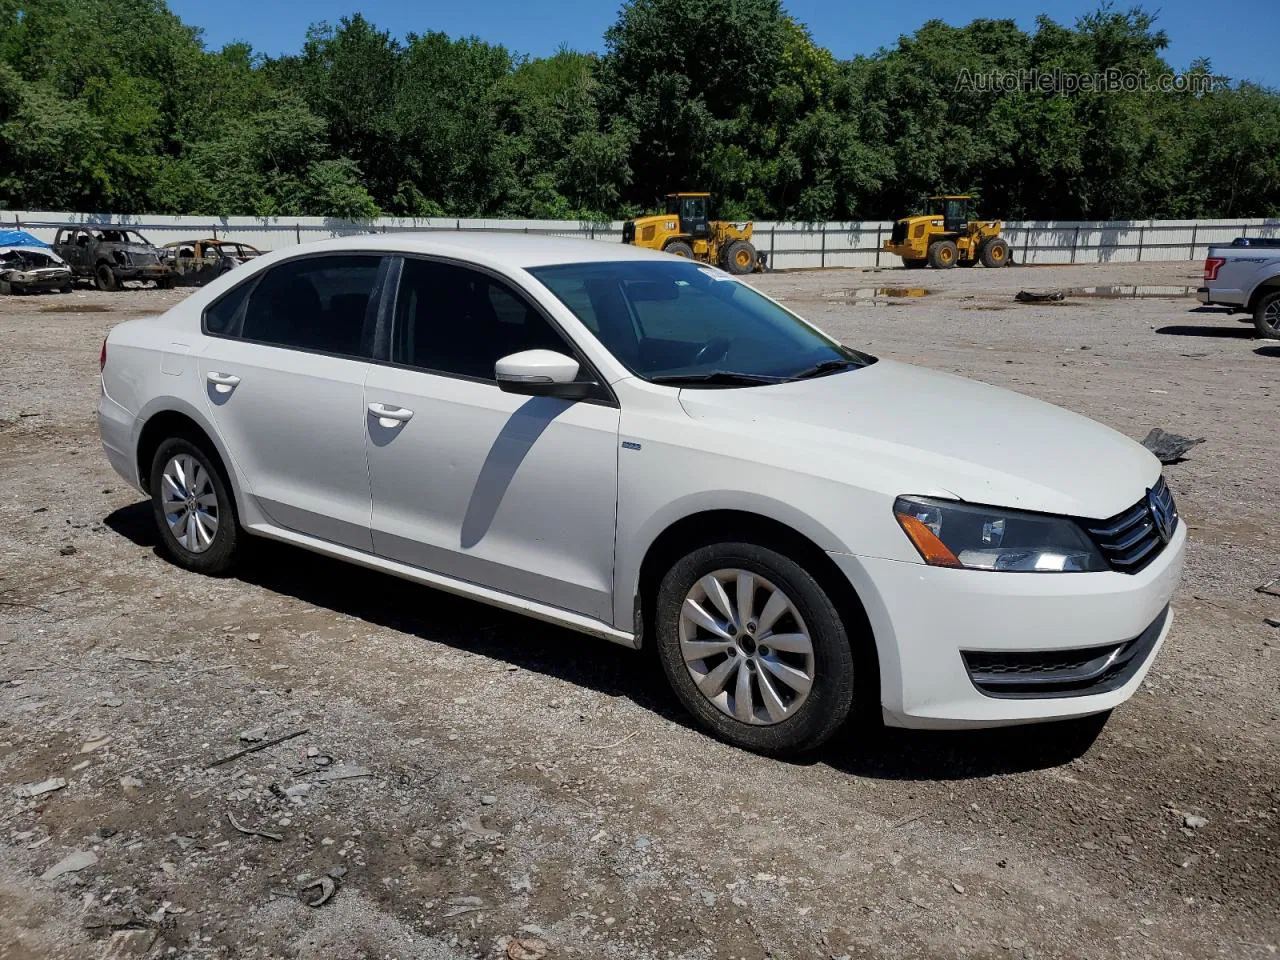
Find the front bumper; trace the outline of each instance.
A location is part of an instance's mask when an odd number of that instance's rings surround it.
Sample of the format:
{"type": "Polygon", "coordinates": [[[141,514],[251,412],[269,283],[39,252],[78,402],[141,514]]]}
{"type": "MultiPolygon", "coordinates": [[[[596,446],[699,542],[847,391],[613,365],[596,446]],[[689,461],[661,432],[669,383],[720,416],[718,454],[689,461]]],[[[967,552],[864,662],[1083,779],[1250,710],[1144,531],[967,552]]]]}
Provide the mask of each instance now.
{"type": "Polygon", "coordinates": [[[1172,611],[1165,612],[1181,571],[1187,526],[1180,522],[1172,539],[1157,558],[1138,573],[1018,574],[941,568],[915,563],[831,553],[859,594],[873,629],[880,665],[881,697],[886,725],[933,728],[995,726],[1083,716],[1110,710],[1134,694],[1166,638],[1173,620],[1172,611]],[[1117,682],[1044,695],[998,696],[978,689],[964,654],[1045,651],[1076,651],[1143,640],[1141,651],[1117,682]]]}
{"type": "Polygon", "coordinates": [[[112,268],[117,278],[122,281],[131,280],[149,280],[160,281],[173,276],[173,271],[166,265],[157,263],[138,266],[130,265],[114,264],[112,268]]]}
{"type": "Polygon", "coordinates": [[[72,284],[72,273],[68,270],[31,270],[33,271],[13,272],[2,278],[7,281],[14,292],[42,292],[61,289],[72,284]]]}

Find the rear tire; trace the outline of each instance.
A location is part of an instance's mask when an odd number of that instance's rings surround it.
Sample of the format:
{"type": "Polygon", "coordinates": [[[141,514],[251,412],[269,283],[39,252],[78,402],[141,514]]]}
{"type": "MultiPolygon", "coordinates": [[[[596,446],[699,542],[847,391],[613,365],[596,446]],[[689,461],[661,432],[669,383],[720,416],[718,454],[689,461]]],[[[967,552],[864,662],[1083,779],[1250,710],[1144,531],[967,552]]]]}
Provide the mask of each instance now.
{"type": "Polygon", "coordinates": [[[948,269],[954,267],[958,258],[958,248],[954,241],[948,240],[941,240],[931,245],[928,252],[928,260],[930,265],[937,269],[948,269]]]}
{"type": "Polygon", "coordinates": [[[664,248],[664,252],[687,259],[693,259],[693,248],[686,242],[677,240],[667,244],[664,248]]]}
{"type": "Polygon", "coordinates": [[[1254,322],[1259,337],[1265,339],[1280,339],[1280,290],[1261,297],[1254,308],[1254,322]]]}
{"type": "Polygon", "coordinates": [[[242,535],[229,485],[221,469],[202,446],[182,437],[166,439],[158,447],[151,465],[150,484],[153,512],[164,551],[176,565],[195,572],[213,575],[226,573],[234,565],[242,535]]]}
{"type": "Polygon", "coordinates": [[[769,548],[742,542],[722,542],[700,547],[676,562],[661,580],[655,607],[656,648],[664,670],[678,698],[700,724],[720,738],[741,748],[773,755],[793,755],[814,749],[831,737],[848,718],[854,699],[854,657],[844,621],[819,582],[793,560],[769,548]],[[733,638],[721,644],[722,637],[704,625],[696,608],[689,617],[690,603],[710,614],[717,627],[733,638]],[[738,583],[746,581],[745,595],[751,608],[744,613],[738,583]],[[723,587],[719,594],[705,588],[714,581],[723,587]]]}
{"type": "Polygon", "coordinates": [[[758,257],[754,246],[746,240],[735,240],[729,244],[724,256],[724,266],[727,271],[735,275],[745,275],[754,271],[758,257]]]}
{"type": "Polygon", "coordinates": [[[986,242],[981,246],[980,257],[984,266],[991,268],[1005,266],[1009,259],[1009,245],[1004,239],[997,237],[986,242]]]}
{"type": "Polygon", "coordinates": [[[118,289],[119,284],[112,268],[108,264],[104,263],[98,265],[95,271],[95,282],[98,290],[105,292],[112,292],[118,289]]]}

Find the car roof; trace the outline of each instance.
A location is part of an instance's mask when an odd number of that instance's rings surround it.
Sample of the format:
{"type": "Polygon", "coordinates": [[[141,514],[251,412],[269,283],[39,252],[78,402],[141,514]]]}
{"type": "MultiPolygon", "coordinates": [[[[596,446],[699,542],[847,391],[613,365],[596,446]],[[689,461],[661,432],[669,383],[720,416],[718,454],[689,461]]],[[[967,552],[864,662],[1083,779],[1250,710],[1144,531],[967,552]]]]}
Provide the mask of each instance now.
{"type": "Polygon", "coordinates": [[[627,260],[668,260],[669,255],[623,243],[499,231],[460,231],[438,230],[425,232],[383,233],[336,238],[289,248],[289,252],[332,252],[374,250],[385,252],[415,253],[458,258],[511,268],[524,268],[550,265],[627,260]]]}

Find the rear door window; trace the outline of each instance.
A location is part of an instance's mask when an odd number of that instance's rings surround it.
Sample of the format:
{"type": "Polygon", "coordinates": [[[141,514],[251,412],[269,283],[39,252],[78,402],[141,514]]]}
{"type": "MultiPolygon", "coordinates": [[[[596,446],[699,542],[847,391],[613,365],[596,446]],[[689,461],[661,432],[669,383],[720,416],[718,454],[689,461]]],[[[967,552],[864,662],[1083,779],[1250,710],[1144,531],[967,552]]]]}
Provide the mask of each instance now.
{"type": "Polygon", "coordinates": [[[280,264],[228,292],[205,311],[205,331],[213,335],[232,336],[274,346],[367,359],[372,355],[373,329],[376,317],[383,257],[376,255],[336,255],[301,258],[280,264]]]}

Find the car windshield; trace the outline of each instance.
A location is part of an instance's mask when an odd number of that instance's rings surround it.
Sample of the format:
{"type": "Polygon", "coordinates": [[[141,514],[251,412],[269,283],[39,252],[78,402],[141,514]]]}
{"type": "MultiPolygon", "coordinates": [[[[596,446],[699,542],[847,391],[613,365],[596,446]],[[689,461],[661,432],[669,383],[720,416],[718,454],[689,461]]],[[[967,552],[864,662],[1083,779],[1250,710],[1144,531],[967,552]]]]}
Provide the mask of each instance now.
{"type": "Polygon", "coordinates": [[[613,355],[639,377],[656,382],[709,387],[758,385],[837,373],[865,366],[876,359],[840,345],[726,272],[692,262],[618,261],[531,267],[529,271],[589,328],[613,355]]]}

